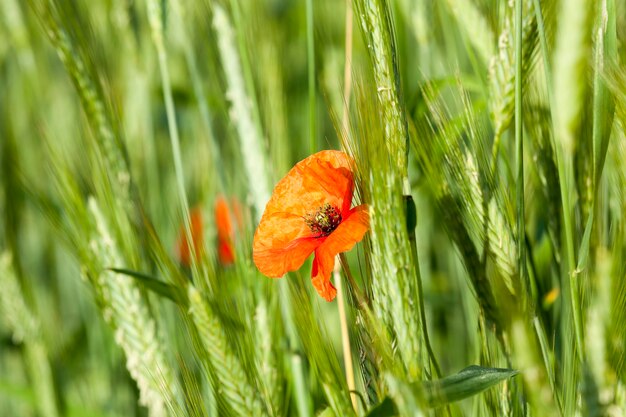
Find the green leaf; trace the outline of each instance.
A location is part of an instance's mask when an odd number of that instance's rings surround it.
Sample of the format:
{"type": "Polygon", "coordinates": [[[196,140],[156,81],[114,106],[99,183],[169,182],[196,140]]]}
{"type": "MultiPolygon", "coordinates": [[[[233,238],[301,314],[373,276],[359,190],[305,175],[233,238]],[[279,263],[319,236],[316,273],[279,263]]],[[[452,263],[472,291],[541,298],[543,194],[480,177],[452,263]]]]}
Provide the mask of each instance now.
{"type": "Polygon", "coordinates": [[[367,417],[387,417],[412,414],[412,410],[416,411],[414,415],[422,415],[422,411],[427,407],[433,408],[464,399],[477,394],[491,387],[504,380],[516,375],[518,371],[509,369],[487,368],[474,365],[466,368],[454,375],[435,381],[418,381],[409,384],[389,374],[386,379],[390,395],[368,412],[367,417]]]}
{"type": "Polygon", "coordinates": [[[131,270],[120,268],[107,268],[108,270],[134,278],[142,284],[146,289],[150,290],[159,295],[169,299],[182,306],[188,306],[188,301],[185,292],[173,285],[169,284],[143,273],[131,270]]]}
{"type": "Polygon", "coordinates": [[[456,374],[439,380],[422,382],[418,383],[418,389],[422,389],[424,397],[431,407],[436,407],[475,395],[495,385],[504,380],[512,377],[519,373],[515,370],[495,368],[487,368],[474,365],[462,370],[456,374]]]}

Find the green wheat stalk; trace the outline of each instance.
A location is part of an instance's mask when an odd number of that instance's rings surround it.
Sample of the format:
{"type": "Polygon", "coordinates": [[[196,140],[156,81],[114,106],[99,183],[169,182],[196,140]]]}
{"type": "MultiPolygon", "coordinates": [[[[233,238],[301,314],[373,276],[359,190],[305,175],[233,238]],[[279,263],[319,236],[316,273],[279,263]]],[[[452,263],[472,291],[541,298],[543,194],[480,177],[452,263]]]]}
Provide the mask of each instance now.
{"type": "Polygon", "coordinates": [[[209,305],[192,285],[188,285],[189,311],[209,359],[211,368],[215,375],[217,394],[221,400],[236,415],[251,415],[268,416],[266,408],[251,384],[239,360],[230,347],[225,333],[221,324],[209,305]]]}
{"type": "Polygon", "coordinates": [[[95,199],[91,197],[88,202],[88,210],[94,224],[94,228],[89,247],[91,252],[91,256],[97,267],[89,273],[94,273],[93,283],[101,301],[102,315],[114,330],[116,343],[122,347],[126,356],[126,365],[131,375],[136,382],[140,393],[139,403],[148,408],[151,417],[166,416],[168,407],[174,407],[177,403],[177,383],[174,377],[174,372],[165,360],[163,344],[159,340],[156,324],[150,314],[145,301],[136,285],[127,277],[105,269],[104,268],[126,264],[110,231],[108,224],[95,199]]]}
{"type": "Polygon", "coordinates": [[[78,49],[62,22],[60,6],[53,1],[46,1],[42,3],[31,3],[31,7],[35,10],[40,22],[69,74],[97,138],[96,145],[104,158],[111,180],[119,192],[115,194],[126,207],[130,207],[130,175],[126,157],[123,151],[121,140],[117,134],[112,121],[112,116],[107,106],[100,87],[95,80],[97,79],[85,57],[85,53],[82,49],[78,49]]]}
{"type": "Polygon", "coordinates": [[[370,236],[371,291],[373,296],[374,310],[378,316],[388,326],[393,336],[395,345],[409,377],[413,379],[420,377],[422,370],[422,355],[418,307],[416,299],[417,283],[406,224],[405,203],[402,192],[404,183],[400,168],[395,163],[397,157],[381,150],[386,149],[385,122],[368,118],[369,112],[378,112],[381,104],[373,102],[365,96],[365,86],[359,86],[356,90],[358,117],[357,131],[352,136],[360,140],[348,147],[355,153],[359,175],[363,178],[364,198],[369,204],[371,229],[370,236]]]}
{"type": "Polygon", "coordinates": [[[268,189],[269,181],[265,153],[262,147],[261,135],[253,118],[252,111],[252,102],[247,94],[240,60],[235,43],[235,36],[230,19],[224,9],[218,4],[214,4],[213,15],[213,23],[218,39],[218,45],[224,71],[228,84],[227,97],[231,105],[230,115],[237,130],[244,161],[244,165],[249,183],[249,191],[252,195],[252,199],[255,211],[255,218],[260,219],[270,195],[268,189]]]}
{"type": "MultiPolygon", "coordinates": [[[[514,8],[510,5],[506,6],[504,25],[498,39],[498,47],[495,55],[491,58],[489,68],[490,94],[490,108],[495,131],[494,138],[494,154],[497,153],[500,140],[503,134],[512,122],[514,114],[515,82],[514,18],[514,8]]],[[[536,48],[538,36],[535,15],[532,11],[532,5],[530,0],[523,0],[522,40],[522,73],[524,77],[523,82],[526,84],[527,74],[532,65],[533,54],[536,48]]]]}
{"type": "Polygon", "coordinates": [[[396,49],[392,23],[389,7],[385,0],[354,0],[354,7],[366,41],[373,71],[375,93],[378,99],[383,125],[383,132],[385,136],[385,144],[402,180],[408,176],[408,132],[407,123],[401,96],[400,83],[396,49]]]}

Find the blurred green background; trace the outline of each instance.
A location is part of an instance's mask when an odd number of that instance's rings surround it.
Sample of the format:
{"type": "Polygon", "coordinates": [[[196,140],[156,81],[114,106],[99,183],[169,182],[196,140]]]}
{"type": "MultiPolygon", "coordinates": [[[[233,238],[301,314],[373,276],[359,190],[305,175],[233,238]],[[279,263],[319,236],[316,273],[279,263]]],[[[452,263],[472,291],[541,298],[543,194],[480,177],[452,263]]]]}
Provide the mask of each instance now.
{"type": "Polygon", "coordinates": [[[626,3],[622,0],[446,0],[360,0],[160,1],[0,0],[0,416],[322,415],[625,415],[626,265],[626,74],[623,68],[626,3]],[[345,379],[344,344],[337,305],[319,299],[309,282],[310,262],[283,280],[269,280],[258,273],[250,256],[253,233],[274,184],[298,161],[319,150],[343,148],[355,157],[358,201],[371,205],[372,234],[347,256],[347,261],[372,310],[360,308],[348,287],[346,303],[358,399],[353,407],[345,379]],[[476,395],[486,387],[472,379],[461,403],[431,395],[420,383],[453,374],[471,364],[519,370],[523,373],[476,395]],[[242,208],[234,230],[235,264],[226,266],[219,260],[215,202],[220,195],[242,208]],[[202,212],[203,251],[191,265],[182,265],[176,251],[192,207],[202,212]],[[417,229],[407,228],[403,194],[412,194],[417,208],[417,229]],[[374,407],[386,398],[393,401],[392,410],[374,407]]]}

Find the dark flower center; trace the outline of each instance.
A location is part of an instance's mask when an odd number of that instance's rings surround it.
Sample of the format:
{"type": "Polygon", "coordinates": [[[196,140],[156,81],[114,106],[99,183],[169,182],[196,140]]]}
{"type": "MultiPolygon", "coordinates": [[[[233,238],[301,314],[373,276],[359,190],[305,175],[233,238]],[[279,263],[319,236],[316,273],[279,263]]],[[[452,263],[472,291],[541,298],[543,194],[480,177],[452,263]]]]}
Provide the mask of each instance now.
{"type": "Polygon", "coordinates": [[[305,222],[312,232],[320,235],[321,236],[327,236],[335,230],[341,222],[342,218],[341,214],[338,209],[332,206],[328,202],[322,206],[314,213],[310,213],[305,216],[305,222]]]}

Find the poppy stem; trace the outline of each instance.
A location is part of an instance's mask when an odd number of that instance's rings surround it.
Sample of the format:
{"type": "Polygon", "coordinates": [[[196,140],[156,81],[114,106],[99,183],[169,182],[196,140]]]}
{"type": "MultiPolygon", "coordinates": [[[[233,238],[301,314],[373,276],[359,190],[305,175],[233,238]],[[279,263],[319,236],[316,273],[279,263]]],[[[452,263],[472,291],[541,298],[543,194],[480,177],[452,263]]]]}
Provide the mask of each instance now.
{"type": "Polygon", "coordinates": [[[342,340],[343,354],[347,385],[350,393],[351,402],[355,412],[358,412],[357,396],[355,395],[356,388],[352,358],[352,353],[347,321],[345,306],[343,285],[339,269],[339,264],[337,261],[333,273],[334,280],[337,290],[337,296],[338,310],[340,318],[340,324],[342,340]]]}

